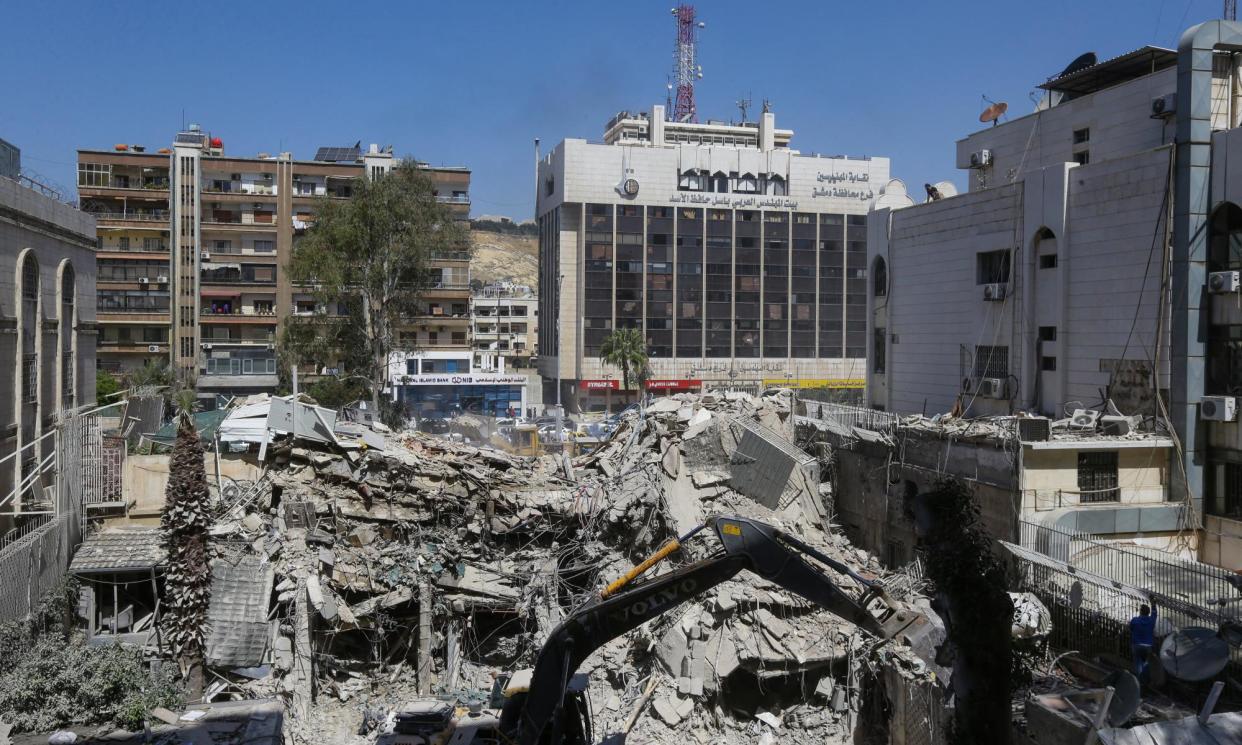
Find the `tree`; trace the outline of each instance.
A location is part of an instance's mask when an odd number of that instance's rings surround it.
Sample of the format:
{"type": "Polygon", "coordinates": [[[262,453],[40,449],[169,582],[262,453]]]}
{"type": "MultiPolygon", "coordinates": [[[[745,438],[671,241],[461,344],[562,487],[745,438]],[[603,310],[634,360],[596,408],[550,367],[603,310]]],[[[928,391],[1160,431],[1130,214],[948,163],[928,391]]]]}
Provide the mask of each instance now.
{"type": "Polygon", "coordinates": [[[181,390],[176,395],[178,431],[171,458],[165,505],[161,517],[161,527],[168,556],[162,631],[177,657],[191,697],[196,698],[201,696],[211,577],[207,548],[207,541],[210,518],[208,507],[209,494],[204,462],[203,448],[193,420],[194,399],[193,390],[181,390]]]}
{"type": "Polygon", "coordinates": [[[109,404],[117,403],[117,394],[121,389],[120,383],[115,376],[105,370],[98,370],[96,373],[96,399],[97,405],[103,406],[109,404]]]}
{"type": "Polygon", "coordinates": [[[604,339],[600,349],[600,358],[602,362],[621,368],[624,389],[629,390],[631,374],[635,375],[640,384],[648,374],[648,357],[641,331],[636,328],[621,328],[613,331],[604,339]]]}
{"type": "Polygon", "coordinates": [[[391,354],[406,345],[399,343],[398,330],[406,318],[424,314],[419,307],[423,290],[442,280],[431,267],[436,251],[468,251],[467,235],[447,206],[437,201],[433,182],[411,159],[406,161],[381,178],[358,180],[348,201],[321,199],[317,204],[314,222],[296,246],[288,270],[292,281],[313,288],[320,311],[310,316],[289,318],[282,332],[282,344],[293,364],[337,362],[345,374],[358,374],[369,380],[371,402],[379,412],[392,412],[391,406],[380,406],[391,354]]]}

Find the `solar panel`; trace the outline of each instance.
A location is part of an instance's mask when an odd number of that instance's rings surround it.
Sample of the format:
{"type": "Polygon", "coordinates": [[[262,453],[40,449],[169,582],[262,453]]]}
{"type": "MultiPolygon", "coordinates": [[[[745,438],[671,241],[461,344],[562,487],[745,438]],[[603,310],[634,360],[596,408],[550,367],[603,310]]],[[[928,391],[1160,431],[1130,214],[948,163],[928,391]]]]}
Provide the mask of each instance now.
{"type": "Polygon", "coordinates": [[[356,162],[360,154],[360,148],[356,147],[319,147],[313,160],[324,162],[356,162]]]}

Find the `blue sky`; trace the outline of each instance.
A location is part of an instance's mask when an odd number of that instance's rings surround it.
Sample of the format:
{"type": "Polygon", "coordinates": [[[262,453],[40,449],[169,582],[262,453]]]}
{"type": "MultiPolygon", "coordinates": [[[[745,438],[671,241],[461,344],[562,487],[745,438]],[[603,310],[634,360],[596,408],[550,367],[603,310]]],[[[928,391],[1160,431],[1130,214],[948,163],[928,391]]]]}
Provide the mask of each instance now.
{"type": "MultiPolygon", "coordinates": [[[[309,159],[317,146],[377,142],[434,163],[472,167],[473,214],[506,214],[522,220],[532,215],[532,138],[541,137],[545,149],[566,137],[601,138],[603,125],[619,109],[642,110],[663,99],[672,56],[672,2],[363,2],[47,2],[10,3],[4,12],[5,44],[0,46],[0,136],[22,148],[24,166],[61,185],[73,185],[76,148],[108,148],[119,142],[165,147],[184,121],[197,122],[225,141],[226,152],[244,155],[285,150],[309,159]]],[[[1221,0],[1043,0],[1035,2],[850,2],[787,0],[778,3],[712,0],[699,3],[703,76],[696,93],[700,118],[736,118],[735,99],[771,100],[779,125],[795,130],[794,146],[804,151],[891,157],[893,173],[912,187],[948,178],[963,183],[954,163],[954,141],[977,127],[982,95],[1009,102],[1016,116],[1030,111],[1032,89],[1085,50],[1107,58],[1147,44],[1175,46],[1182,28],[1221,14],[1221,0]]]]}

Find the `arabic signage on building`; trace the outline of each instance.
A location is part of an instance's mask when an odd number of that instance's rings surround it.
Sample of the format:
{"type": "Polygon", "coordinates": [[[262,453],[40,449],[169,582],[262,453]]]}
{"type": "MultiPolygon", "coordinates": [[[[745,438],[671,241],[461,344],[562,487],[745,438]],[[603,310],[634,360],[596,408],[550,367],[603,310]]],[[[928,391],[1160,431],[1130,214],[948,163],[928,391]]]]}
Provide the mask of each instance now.
{"type": "Polygon", "coordinates": [[[426,374],[418,374],[403,375],[398,378],[400,385],[422,386],[429,385],[526,385],[527,379],[522,375],[510,375],[498,373],[426,374]]]}
{"type": "Polygon", "coordinates": [[[646,386],[648,390],[690,390],[702,388],[702,381],[695,379],[665,379],[663,380],[650,380],[646,381],[646,386]]]}
{"type": "Polygon", "coordinates": [[[579,385],[580,389],[585,390],[620,390],[620,382],[617,380],[602,380],[596,379],[594,380],[580,380],[579,385]]]}
{"type": "Polygon", "coordinates": [[[798,201],[789,197],[762,195],[744,195],[721,193],[676,192],[669,199],[670,203],[698,204],[706,206],[741,208],[762,208],[766,207],[778,209],[797,209],[798,201]]]}
{"type": "Polygon", "coordinates": [[[820,388],[843,389],[861,389],[865,387],[865,380],[861,379],[828,378],[818,379],[807,379],[795,378],[791,379],[779,378],[767,378],[762,381],[764,386],[795,388],[820,388]]]}

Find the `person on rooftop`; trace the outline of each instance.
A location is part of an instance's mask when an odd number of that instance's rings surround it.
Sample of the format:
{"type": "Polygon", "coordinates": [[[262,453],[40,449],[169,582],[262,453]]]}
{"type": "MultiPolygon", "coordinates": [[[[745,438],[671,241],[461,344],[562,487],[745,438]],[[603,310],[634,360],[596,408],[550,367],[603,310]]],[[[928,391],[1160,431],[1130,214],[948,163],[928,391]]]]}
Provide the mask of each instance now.
{"type": "Polygon", "coordinates": [[[1129,623],[1131,638],[1131,645],[1135,674],[1144,686],[1148,681],[1149,659],[1154,647],[1155,626],[1158,614],[1154,608],[1145,603],[1140,605],[1139,614],[1131,619],[1129,623]]]}

